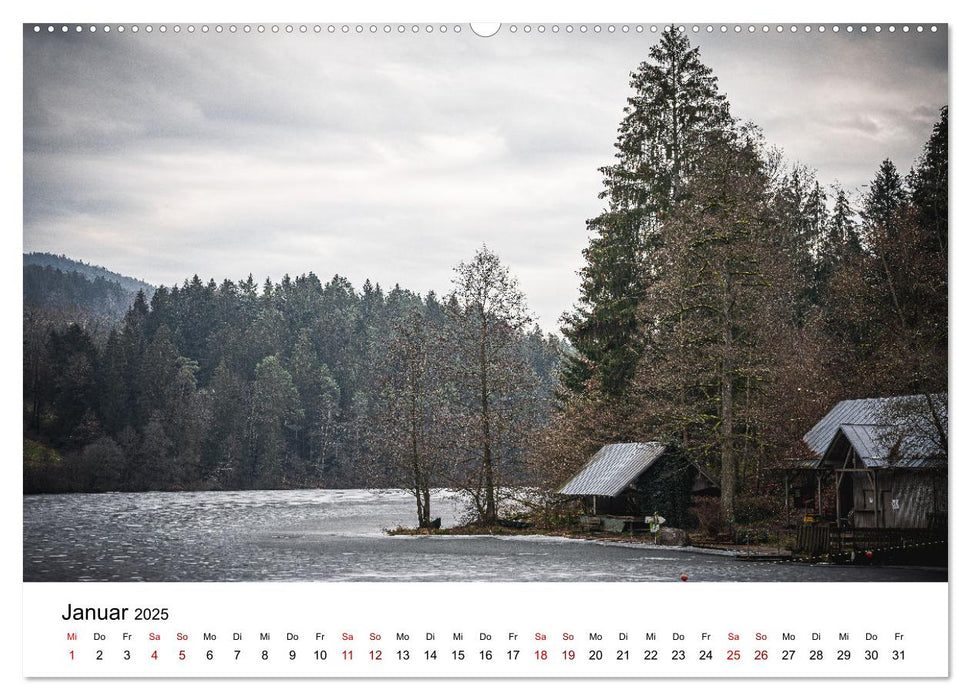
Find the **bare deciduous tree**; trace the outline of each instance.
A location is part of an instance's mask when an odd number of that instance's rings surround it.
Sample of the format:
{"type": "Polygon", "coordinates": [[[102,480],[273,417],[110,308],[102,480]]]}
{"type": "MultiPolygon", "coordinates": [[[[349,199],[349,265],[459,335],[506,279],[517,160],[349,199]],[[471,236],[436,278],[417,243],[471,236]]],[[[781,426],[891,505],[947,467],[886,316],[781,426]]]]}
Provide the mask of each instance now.
{"type": "Polygon", "coordinates": [[[522,452],[528,413],[536,398],[536,383],[534,373],[522,351],[520,340],[532,319],[517,281],[494,253],[483,245],[470,262],[459,263],[453,281],[453,302],[448,306],[449,354],[449,374],[460,395],[459,411],[465,418],[464,442],[466,453],[458,458],[466,466],[457,485],[471,497],[482,523],[493,524],[498,520],[498,495],[504,467],[508,461],[520,459],[522,452]]]}

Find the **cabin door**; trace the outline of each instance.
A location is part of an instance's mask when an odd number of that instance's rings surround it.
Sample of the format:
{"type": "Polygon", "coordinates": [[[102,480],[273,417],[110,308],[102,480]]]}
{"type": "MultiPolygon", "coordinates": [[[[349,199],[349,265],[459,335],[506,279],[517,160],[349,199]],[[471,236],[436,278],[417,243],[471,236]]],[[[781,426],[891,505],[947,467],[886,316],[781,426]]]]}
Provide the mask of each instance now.
{"type": "Polygon", "coordinates": [[[889,528],[895,527],[896,521],[896,512],[893,508],[893,501],[892,492],[888,490],[880,490],[880,511],[877,526],[889,528]]]}
{"type": "Polygon", "coordinates": [[[838,473],[838,485],[837,489],[838,497],[837,501],[838,505],[838,509],[836,514],[839,527],[851,527],[858,525],[850,521],[849,516],[850,512],[854,510],[854,475],[847,473],[838,473]]]}

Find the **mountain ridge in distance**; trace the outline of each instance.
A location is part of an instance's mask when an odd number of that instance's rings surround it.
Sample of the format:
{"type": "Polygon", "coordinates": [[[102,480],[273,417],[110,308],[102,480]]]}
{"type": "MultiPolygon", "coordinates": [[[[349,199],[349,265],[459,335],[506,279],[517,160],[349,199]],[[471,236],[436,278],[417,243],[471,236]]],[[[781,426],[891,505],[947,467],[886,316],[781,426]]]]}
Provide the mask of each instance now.
{"type": "Polygon", "coordinates": [[[124,289],[134,294],[143,290],[150,299],[156,287],[139,279],[117,273],[101,266],[69,258],[65,255],[46,252],[29,252],[23,254],[23,267],[33,266],[48,267],[65,272],[76,272],[91,280],[102,278],[108,281],[117,283],[124,289]]]}
{"type": "Polygon", "coordinates": [[[155,287],[135,278],[125,276],[102,267],[54,254],[33,252],[23,254],[23,302],[25,311],[30,310],[32,314],[42,313],[45,318],[82,323],[88,328],[105,330],[122,320],[140,291],[150,300],[154,294],[155,287]]]}

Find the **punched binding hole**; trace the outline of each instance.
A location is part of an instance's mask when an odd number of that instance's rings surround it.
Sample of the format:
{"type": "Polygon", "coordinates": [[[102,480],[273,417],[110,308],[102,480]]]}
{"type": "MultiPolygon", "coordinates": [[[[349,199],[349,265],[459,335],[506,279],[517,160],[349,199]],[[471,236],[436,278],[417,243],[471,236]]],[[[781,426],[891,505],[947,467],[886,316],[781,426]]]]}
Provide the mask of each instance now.
{"type": "Polygon", "coordinates": [[[475,22],[470,24],[470,27],[473,33],[482,38],[488,38],[493,36],[498,33],[501,27],[501,23],[487,23],[475,22]]]}

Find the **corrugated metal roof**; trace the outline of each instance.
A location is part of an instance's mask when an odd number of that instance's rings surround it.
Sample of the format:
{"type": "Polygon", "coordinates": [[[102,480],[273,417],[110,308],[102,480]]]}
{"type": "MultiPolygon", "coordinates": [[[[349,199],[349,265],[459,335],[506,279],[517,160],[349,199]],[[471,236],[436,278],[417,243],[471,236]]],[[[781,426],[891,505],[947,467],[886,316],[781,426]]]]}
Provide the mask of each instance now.
{"type": "Polygon", "coordinates": [[[654,463],[665,452],[665,445],[655,442],[647,443],[624,443],[610,444],[603,447],[585,464],[581,471],[566,483],[557,493],[566,495],[592,495],[616,497],[654,463]]]}
{"type": "MultiPolygon", "coordinates": [[[[828,450],[839,432],[843,433],[860,459],[870,468],[893,466],[904,467],[939,466],[946,463],[946,458],[936,440],[936,430],[926,409],[926,399],[922,396],[897,397],[849,400],[840,402],[818,423],[803,438],[808,447],[821,458],[828,450]]],[[[944,397],[934,396],[942,415],[946,430],[947,410],[944,397]]]]}
{"type": "Polygon", "coordinates": [[[843,424],[838,428],[847,438],[858,456],[866,466],[871,467],[886,454],[886,450],[880,447],[881,426],[867,425],[843,424]]]}
{"type": "Polygon", "coordinates": [[[906,436],[897,443],[898,435],[892,426],[880,425],[841,425],[839,429],[847,438],[866,468],[878,468],[891,466],[912,468],[930,466],[944,466],[946,459],[933,447],[928,446],[924,440],[916,439],[906,436]]]}
{"type": "Polygon", "coordinates": [[[841,401],[834,407],[804,436],[803,440],[815,455],[821,456],[829,446],[841,425],[848,424],[860,425],[881,423],[876,417],[885,399],[857,399],[841,401]]]}

